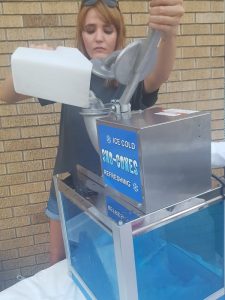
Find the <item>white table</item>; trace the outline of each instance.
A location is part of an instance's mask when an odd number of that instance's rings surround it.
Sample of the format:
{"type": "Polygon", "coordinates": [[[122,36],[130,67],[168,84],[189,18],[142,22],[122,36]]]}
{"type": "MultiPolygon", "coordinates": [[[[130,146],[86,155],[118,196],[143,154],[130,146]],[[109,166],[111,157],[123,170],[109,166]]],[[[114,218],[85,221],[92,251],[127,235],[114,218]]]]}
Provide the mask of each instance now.
{"type": "Polygon", "coordinates": [[[6,289],[0,293],[0,300],[85,300],[85,298],[69,276],[68,271],[67,261],[63,260],[53,266],[39,272],[33,276],[29,278],[25,279],[6,289]]]}

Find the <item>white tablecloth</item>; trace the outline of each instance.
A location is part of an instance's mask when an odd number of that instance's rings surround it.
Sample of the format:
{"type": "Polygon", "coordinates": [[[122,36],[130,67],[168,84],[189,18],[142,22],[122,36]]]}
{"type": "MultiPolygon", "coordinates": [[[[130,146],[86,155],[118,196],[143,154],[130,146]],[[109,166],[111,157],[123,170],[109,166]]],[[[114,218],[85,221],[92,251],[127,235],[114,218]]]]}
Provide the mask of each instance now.
{"type": "Polygon", "coordinates": [[[85,298],[82,294],[78,288],[73,282],[68,273],[67,261],[64,260],[51,267],[39,272],[35,275],[29,278],[25,279],[21,281],[9,288],[1,292],[0,293],[0,300],[85,300],[85,298]]]}
{"type": "Polygon", "coordinates": [[[223,141],[221,142],[212,142],[211,145],[211,164],[212,168],[216,168],[225,167],[225,142],[223,141]]]}

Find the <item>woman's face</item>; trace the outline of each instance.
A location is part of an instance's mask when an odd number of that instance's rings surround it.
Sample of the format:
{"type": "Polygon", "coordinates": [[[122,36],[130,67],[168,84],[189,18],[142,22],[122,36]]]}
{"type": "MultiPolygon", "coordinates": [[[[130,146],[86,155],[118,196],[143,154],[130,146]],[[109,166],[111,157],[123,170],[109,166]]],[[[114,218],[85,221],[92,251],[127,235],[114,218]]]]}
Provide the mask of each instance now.
{"type": "Polygon", "coordinates": [[[115,26],[111,24],[106,24],[101,18],[98,12],[92,7],[88,12],[84,24],[84,28],[82,32],[82,35],[84,46],[90,58],[104,58],[110,54],[114,51],[116,47],[117,37],[117,32],[115,26]]]}

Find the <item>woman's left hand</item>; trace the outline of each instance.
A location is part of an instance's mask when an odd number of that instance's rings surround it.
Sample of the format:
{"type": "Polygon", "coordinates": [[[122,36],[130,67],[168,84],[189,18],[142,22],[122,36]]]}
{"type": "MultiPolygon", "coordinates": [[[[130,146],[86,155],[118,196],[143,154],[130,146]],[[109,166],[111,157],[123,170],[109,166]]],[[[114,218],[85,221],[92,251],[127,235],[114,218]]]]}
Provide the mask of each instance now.
{"type": "Polygon", "coordinates": [[[150,3],[149,8],[150,6],[150,11],[149,26],[153,29],[154,29],[158,30],[162,32],[164,37],[172,36],[176,35],[177,31],[177,28],[184,13],[183,0],[151,0],[150,3]]]}

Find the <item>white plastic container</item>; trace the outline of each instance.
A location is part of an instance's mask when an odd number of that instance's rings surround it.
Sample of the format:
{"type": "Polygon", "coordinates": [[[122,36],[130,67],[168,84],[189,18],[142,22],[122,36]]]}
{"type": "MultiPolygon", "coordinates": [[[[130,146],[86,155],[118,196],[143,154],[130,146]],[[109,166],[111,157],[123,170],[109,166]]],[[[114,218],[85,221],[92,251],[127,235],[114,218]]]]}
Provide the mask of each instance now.
{"type": "Polygon", "coordinates": [[[89,93],[92,67],[92,63],[76,48],[61,47],[57,47],[56,50],[47,50],[43,49],[19,47],[13,54],[11,60],[12,71],[14,87],[16,92],[21,94],[76,106],[83,107],[89,107],[89,93]]]}

